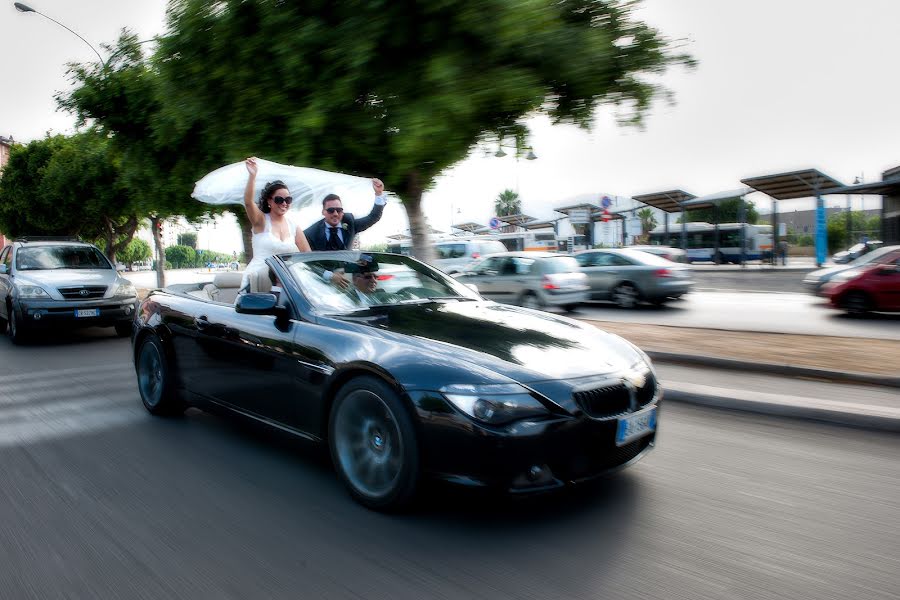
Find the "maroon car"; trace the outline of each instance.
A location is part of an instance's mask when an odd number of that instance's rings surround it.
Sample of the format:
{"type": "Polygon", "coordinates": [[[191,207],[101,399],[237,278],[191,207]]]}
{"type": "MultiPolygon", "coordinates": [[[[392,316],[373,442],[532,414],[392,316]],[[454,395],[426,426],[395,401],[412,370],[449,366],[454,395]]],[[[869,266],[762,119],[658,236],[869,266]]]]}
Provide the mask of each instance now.
{"type": "Polygon", "coordinates": [[[871,311],[900,311],[900,255],[889,262],[849,270],[837,275],[822,288],[823,294],[827,296],[832,306],[854,314],[861,314],[871,311]]]}

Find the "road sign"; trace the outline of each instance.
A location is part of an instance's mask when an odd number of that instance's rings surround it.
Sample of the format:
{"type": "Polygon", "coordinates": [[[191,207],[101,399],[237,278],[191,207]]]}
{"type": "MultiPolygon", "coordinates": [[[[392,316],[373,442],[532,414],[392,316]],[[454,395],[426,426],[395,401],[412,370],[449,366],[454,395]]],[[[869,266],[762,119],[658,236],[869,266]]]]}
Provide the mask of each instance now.
{"type": "Polygon", "coordinates": [[[611,219],[611,215],[607,209],[604,209],[604,210],[601,216],[601,219],[605,222],[609,221],[611,219]]]}
{"type": "Polygon", "coordinates": [[[577,224],[585,224],[590,222],[590,211],[587,209],[571,209],[568,213],[569,222],[574,225],[577,224]]]}
{"type": "Polygon", "coordinates": [[[494,217],[490,219],[489,224],[490,228],[495,229],[497,229],[501,227],[501,221],[496,217],[494,217]]]}
{"type": "Polygon", "coordinates": [[[611,206],[612,202],[609,196],[603,196],[601,200],[601,206],[605,209],[611,206]]]}

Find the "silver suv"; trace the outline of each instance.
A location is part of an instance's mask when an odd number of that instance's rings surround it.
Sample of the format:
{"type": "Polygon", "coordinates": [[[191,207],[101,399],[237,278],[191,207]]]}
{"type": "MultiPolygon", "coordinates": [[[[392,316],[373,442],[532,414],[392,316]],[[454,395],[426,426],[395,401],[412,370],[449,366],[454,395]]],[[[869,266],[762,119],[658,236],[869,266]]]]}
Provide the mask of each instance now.
{"type": "Polygon", "coordinates": [[[469,266],[465,273],[455,276],[459,282],[475,285],[483,297],[499,302],[515,304],[537,309],[553,306],[572,311],[588,299],[589,288],[586,275],[580,272],[577,261],[572,256],[535,251],[523,251],[492,254],[469,266]]]}
{"type": "Polygon", "coordinates": [[[60,326],[68,327],[91,326],[114,326],[117,334],[124,337],[131,334],[133,316],[137,306],[137,294],[133,284],[119,275],[114,267],[98,248],[91,244],[75,241],[24,238],[7,245],[0,253],[0,333],[7,329],[13,342],[20,343],[38,329],[50,329],[60,326]]]}

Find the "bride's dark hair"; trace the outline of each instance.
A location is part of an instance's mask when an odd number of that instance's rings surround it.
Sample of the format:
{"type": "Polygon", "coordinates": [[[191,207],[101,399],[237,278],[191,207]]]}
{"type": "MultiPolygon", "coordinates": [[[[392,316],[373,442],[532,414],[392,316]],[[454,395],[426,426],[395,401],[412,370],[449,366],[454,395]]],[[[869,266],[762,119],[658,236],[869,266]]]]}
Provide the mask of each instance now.
{"type": "Polygon", "coordinates": [[[260,193],[258,204],[259,208],[263,213],[267,214],[271,212],[271,205],[270,200],[276,191],[280,189],[289,189],[284,182],[280,180],[276,180],[267,183],[260,193]]]}

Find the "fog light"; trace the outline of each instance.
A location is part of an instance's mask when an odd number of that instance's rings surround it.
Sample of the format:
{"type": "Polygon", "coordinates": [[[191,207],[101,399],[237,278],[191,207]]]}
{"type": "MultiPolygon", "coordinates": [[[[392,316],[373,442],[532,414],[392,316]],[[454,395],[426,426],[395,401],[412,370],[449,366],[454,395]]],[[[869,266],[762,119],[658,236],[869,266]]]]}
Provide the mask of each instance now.
{"type": "Polygon", "coordinates": [[[38,311],[33,314],[33,319],[36,320],[41,320],[42,316],[42,312],[38,311]]]}
{"type": "Polygon", "coordinates": [[[550,468],[545,464],[541,465],[533,465],[514,479],[512,485],[512,489],[524,489],[538,487],[544,487],[550,485],[558,485],[550,468]]]}
{"type": "Polygon", "coordinates": [[[127,305],[124,311],[126,315],[131,315],[133,309],[131,305],[127,305]]]}

